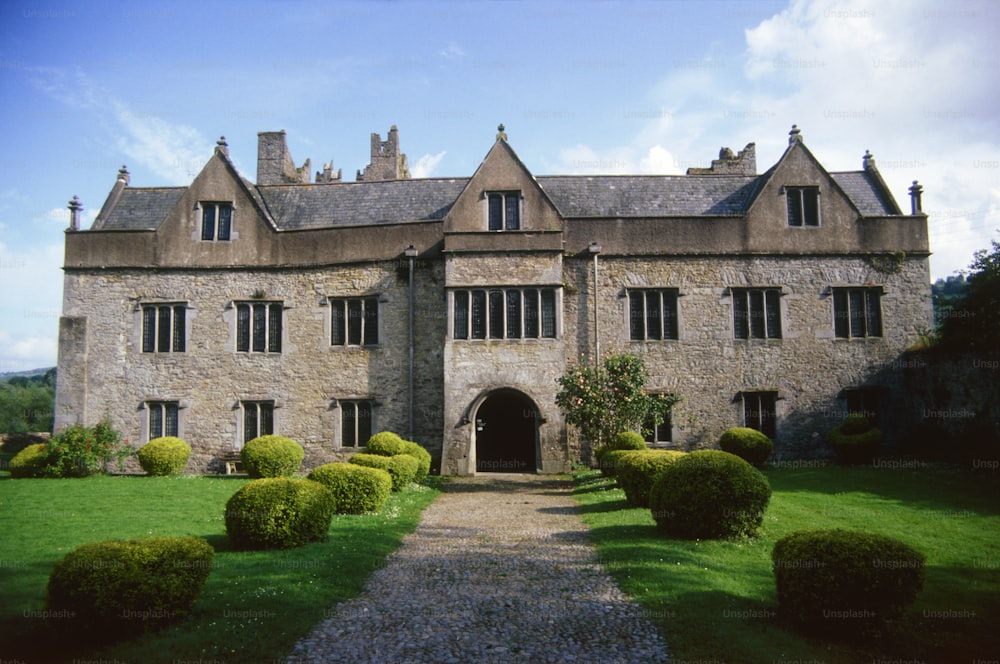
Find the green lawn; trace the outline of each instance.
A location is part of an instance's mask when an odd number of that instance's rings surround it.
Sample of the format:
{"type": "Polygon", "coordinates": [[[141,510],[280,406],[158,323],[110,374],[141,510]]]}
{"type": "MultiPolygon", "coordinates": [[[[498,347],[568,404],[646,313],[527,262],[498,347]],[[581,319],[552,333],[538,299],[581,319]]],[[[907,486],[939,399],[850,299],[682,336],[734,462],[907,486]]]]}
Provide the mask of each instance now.
{"type": "Polygon", "coordinates": [[[1000,636],[995,628],[1000,618],[1000,491],[995,477],[949,468],[904,469],[827,467],[802,470],[766,469],[774,493],[758,538],[729,541],[681,541],[659,535],[648,509],[626,509],[623,492],[596,472],[577,473],[575,494],[602,559],[623,590],[641,603],[647,616],[660,625],[674,657],[681,661],[708,661],[736,663],[814,661],[828,664],[884,661],[951,662],[995,661],[1000,653],[1000,636]],[[778,613],[770,555],[775,541],[793,530],[833,527],[877,532],[902,540],[927,555],[924,589],[902,618],[890,623],[882,636],[865,638],[852,633],[835,642],[804,636],[785,626],[778,613]]]}
{"type": "Polygon", "coordinates": [[[224,504],[247,479],[186,476],[163,478],[98,476],[83,479],[53,480],[0,480],[0,649],[4,660],[19,659],[26,662],[87,660],[161,662],[188,660],[239,662],[275,661],[288,655],[294,643],[327,615],[335,603],[360,594],[369,575],[417,524],[422,511],[439,492],[425,485],[392,495],[379,515],[334,516],[329,541],[283,551],[251,552],[231,550],[223,521],[224,504]],[[60,638],[58,619],[44,617],[46,581],[54,563],[73,548],[86,542],[151,536],[195,535],[207,539],[217,551],[210,576],[187,621],[166,630],[103,648],[84,648],[60,638]]]}

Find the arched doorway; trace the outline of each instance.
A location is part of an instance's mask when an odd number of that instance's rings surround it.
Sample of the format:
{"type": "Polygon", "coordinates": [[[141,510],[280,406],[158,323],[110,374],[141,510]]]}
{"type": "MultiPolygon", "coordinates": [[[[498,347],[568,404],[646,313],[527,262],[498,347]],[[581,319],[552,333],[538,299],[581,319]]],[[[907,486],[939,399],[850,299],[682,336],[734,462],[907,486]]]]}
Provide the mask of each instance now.
{"type": "Polygon", "coordinates": [[[529,397],[514,390],[499,390],[489,395],[478,408],[475,415],[476,472],[494,472],[535,473],[538,467],[537,438],[538,417],[535,405],[529,397]]]}

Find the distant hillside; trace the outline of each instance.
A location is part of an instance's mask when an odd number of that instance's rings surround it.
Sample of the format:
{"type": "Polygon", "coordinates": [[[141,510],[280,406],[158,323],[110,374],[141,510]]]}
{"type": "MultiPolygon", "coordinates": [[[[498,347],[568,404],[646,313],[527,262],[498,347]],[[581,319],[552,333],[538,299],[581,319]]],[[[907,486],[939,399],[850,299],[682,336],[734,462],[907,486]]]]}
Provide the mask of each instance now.
{"type": "Polygon", "coordinates": [[[55,367],[49,367],[47,368],[42,368],[25,371],[15,372],[0,372],[0,382],[8,381],[12,378],[19,376],[27,378],[33,378],[43,376],[48,372],[55,369],[55,367]]]}

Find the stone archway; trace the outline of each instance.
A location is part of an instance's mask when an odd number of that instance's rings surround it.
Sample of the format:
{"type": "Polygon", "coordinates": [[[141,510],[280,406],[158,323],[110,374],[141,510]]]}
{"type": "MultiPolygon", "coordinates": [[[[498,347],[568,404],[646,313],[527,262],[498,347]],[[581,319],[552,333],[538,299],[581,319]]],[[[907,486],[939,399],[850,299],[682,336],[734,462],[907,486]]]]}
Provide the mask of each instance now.
{"type": "Polygon", "coordinates": [[[539,468],[538,411],[532,399],[520,392],[512,389],[501,389],[489,394],[476,410],[474,419],[476,472],[487,472],[535,473],[539,468]]]}

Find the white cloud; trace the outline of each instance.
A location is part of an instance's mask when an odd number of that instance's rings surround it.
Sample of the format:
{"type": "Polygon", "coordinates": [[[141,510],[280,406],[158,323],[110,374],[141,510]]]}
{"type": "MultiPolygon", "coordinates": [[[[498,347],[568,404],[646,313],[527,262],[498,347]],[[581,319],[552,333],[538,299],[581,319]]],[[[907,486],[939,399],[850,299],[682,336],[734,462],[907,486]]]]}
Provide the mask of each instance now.
{"type": "Polygon", "coordinates": [[[466,55],[466,53],[457,43],[449,42],[446,47],[439,51],[439,55],[447,60],[458,60],[463,59],[466,55]]]}
{"type": "Polygon", "coordinates": [[[0,306],[0,366],[0,371],[18,371],[55,365],[59,318],[61,309],[63,244],[53,244],[22,250],[0,243],[0,288],[5,294],[0,306]]]}
{"type": "Polygon", "coordinates": [[[411,177],[416,178],[424,178],[431,177],[433,171],[447,153],[443,151],[433,155],[424,155],[418,159],[414,166],[410,167],[411,177]]]}

